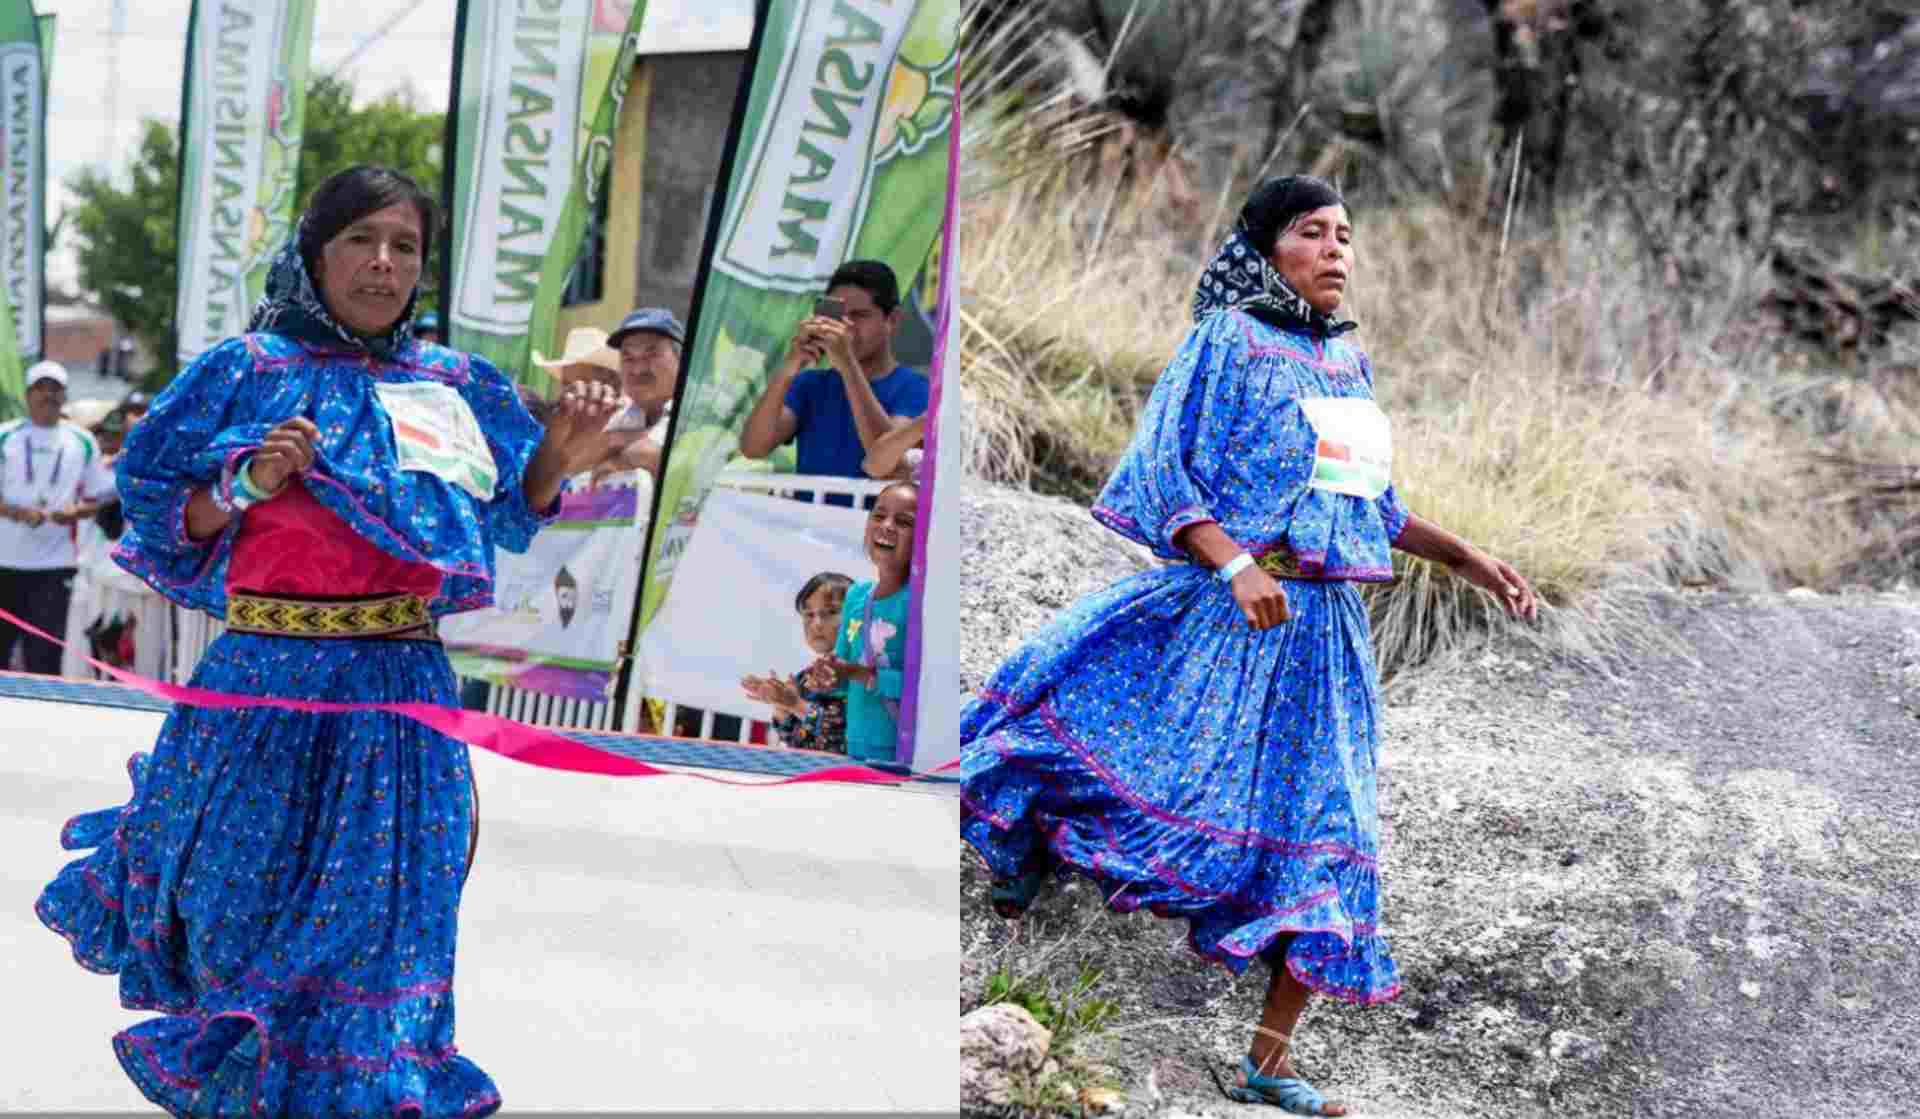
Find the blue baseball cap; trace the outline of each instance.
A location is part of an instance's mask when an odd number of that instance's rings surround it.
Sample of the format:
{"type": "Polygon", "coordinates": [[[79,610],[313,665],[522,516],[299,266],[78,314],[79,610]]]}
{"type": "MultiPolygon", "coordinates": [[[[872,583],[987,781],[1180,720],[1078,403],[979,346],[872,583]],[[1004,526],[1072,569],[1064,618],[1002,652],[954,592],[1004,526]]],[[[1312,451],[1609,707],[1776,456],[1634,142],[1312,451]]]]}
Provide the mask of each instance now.
{"type": "Polygon", "coordinates": [[[442,331],[441,319],[437,312],[431,311],[425,311],[416,316],[414,326],[416,331],[433,331],[437,333],[442,331]]]}
{"type": "Polygon", "coordinates": [[[645,331],[662,335],[681,345],[685,343],[685,330],[679,319],[668,309],[654,307],[637,309],[626,316],[617,329],[608,337],[608,345],[617,349],[628,335],[645,331]]]}

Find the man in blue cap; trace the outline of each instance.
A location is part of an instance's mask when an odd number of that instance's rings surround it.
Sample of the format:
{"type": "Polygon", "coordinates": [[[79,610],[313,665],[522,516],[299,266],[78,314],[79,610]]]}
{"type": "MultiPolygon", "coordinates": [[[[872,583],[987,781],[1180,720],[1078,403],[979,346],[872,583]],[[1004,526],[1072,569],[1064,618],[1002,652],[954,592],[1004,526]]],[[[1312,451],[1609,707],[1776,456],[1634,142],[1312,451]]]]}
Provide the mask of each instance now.
{"type": "Polygon", "coordinates": [[[440,316],[435,311],[423,311],[416,316],[414,326],[415,337],[421,341],[444,345],[444,333],[440,316]]]}
{"type": "Polygon", "coordinates": [[[652,307],[631,311],[608,339],[608,345],[620,353],[622,389],[629,403],[609,421],[606,430],[610,437],[609,451],[595,471],[597,475],[638,469],[657,479],[674,394],[677,389],[685,331],[679,319],[668,309],[652,307]]]}
{"type": "MultiPolygon", "coordinates": [[[[862,478],[866,450],[895,427],[927,412],[930,384],[924,375],[895,361],[893,337],[904,316],[895,272],[882,261],[853,261],[841,265],[828,282],[827,295],[840,315],[816,314],[799,323],[787,354],[743,428],[739,451],[748,458],[763,459],[791,440],[797,443],[796,467],[799,474],[862,478]],[[804,368],[810,363],[826,362],[827,368],[804,368]]],[[[845,506],[853,503],[847,495],[829,495],[827,503],[845,506]]]]}

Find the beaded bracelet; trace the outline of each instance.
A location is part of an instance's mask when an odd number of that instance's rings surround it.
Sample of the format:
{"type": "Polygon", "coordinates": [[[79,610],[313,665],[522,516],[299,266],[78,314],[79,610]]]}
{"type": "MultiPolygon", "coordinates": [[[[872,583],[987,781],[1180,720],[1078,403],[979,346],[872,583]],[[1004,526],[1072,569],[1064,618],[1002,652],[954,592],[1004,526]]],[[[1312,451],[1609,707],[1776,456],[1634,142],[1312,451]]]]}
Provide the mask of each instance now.
{"type": "Polygon", "coordinates": [[[274,496],[278,491],[269,492],[261,490],[250,476],[251,456],[241,462],[235,472],[235,482],[239,490],[250,500],[249,505],[267,500],[274,496]]]}

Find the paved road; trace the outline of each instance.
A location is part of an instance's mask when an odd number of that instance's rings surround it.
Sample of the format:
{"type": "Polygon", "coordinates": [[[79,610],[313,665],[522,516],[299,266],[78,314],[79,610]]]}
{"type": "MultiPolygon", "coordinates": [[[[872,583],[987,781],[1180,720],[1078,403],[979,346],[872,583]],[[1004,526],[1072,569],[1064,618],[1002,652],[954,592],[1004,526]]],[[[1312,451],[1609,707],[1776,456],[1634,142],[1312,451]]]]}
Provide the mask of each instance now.
{"type": "MultiPolygon", "coordinates": [[[[885,789],[827,785],[744,791],[678,778],[620,781],[538,771],[475,750],[483,818],[479,853],[463,907],[456,993],[460,1010],[458,1043],[500,1086],[508,1111],[606,1109],[954,1111],[958,1070],[954,1006],[958,962],[957,803],[952,787],[885,789]]],[[[0,987],[8,996],[0,1037],[9,1075],[0,1079],[0,1110],[148,1110],[111,1055],[109,1035],[147,1015],[118,1008],[113,979],[84,972],[30,911],[36,895],[65,859],[55,836],[68,815],[125,801],[124,758],[150,745],[161,721],[155,714],[0,698],[0,848],[10,853],[0,874],[0,987]]]]}

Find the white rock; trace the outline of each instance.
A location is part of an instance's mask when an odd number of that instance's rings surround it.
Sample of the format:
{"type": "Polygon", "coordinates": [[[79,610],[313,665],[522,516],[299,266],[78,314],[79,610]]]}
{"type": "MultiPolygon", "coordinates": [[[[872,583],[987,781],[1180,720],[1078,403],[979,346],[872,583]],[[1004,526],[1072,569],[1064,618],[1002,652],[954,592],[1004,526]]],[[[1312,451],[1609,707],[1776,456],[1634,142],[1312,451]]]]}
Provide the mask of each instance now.
{"type": "Polygon", "coordinates": [[[1592,1037],[1574,1031],[1560,1030],[1552,1033],[1549,1039],[1549,1051],[1554,1060],[1568,1060],[1585,1061],[1595,1059],[1601,1054],[1603,1047],[1592,1037]]]}
{"type": "Polygon", "coordinates": [[[1797,586],[1786,592],[1786,597],[1790,599],[1816,599],[1820,597],[1820,592],[1805,586],[1797,586]]]}
{"type": "Polygon", "coordinates": [[[1025,1008],[1003,1003],[978,1009],[960,1019],[960,1100],[963,1107],[1003,1107],[1010,1103],[1014,1076],[1019,1073],[1035,1074],[1045,1066],[1052,1036],[1025,1008]]]}

